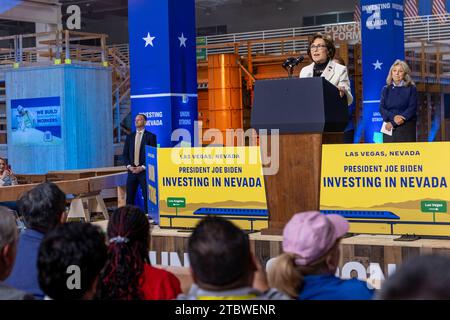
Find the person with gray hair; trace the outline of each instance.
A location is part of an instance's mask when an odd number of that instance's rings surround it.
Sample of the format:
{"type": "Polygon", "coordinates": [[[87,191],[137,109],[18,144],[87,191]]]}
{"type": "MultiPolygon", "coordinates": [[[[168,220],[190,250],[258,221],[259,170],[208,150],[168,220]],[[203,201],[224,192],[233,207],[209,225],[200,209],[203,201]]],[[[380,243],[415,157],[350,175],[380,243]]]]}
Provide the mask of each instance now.
{"type": "Polygon", "coordinates": [[[33,300],[32,296],[22,291],[18,290],[3,283],[3,281],[8,277],[12,270],[15,260],[18,236],[18,232],[13,213],[8,209],[4,207],[0,207],[0,300],[33,300]]]}

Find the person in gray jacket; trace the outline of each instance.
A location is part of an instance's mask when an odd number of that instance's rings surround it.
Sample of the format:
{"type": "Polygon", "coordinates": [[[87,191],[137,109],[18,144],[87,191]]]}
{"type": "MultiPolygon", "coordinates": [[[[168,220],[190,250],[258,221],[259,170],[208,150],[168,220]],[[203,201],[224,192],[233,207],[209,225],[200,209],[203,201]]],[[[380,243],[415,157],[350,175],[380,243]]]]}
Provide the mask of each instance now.
{"type": "Polygon", "coordinates": [[[10,275],[15,261],[18,236],[18,231],[13,213],[8,209],[4,207],[0,207],[0,300],[33,300],[33,296],[9,286],[2,282],[10,275]]]}
{"type": "Polygon", "coordinates": [[[251,253],[248,235],[232,223],[220,217],[205,217],[196,227],[188,241],[188,252],[192,276],[194,284],[188,293],[179,295],[178,300],[266,300],[283,300],[290,298],[279,291],[268,287],[265,273],[257,258],[251,253]]]}

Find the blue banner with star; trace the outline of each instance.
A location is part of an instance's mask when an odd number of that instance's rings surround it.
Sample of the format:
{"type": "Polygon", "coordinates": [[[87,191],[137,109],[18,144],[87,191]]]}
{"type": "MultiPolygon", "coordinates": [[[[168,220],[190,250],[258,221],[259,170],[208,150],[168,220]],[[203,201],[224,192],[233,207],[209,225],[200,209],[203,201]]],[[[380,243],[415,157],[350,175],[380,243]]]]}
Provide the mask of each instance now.
{"type": "Polygon", "coordinates": [[[148,118],[146,129],[156,134],[159,147],[170,147],[177,144],[182,140],[192,143],[194,135],[194,123],[198,118],[197,105],[197,80],[196,57],[195,24],[195,0],[160,0],[156,1],[140,0],[128,0],[130,45],[131,93],[131,107],[133,120],[137,114],[145,114],[148,118]],[[175,141],[171,141],[172,133],[178,129],[185,129],[175,136],[184,136],[175,141]]]}
{"type": "Polygon", "coordinates": [[[363,110],[364,132],[364,141],[367,143],[382,142],[382,134],[380,131],[383,121],[379,110],[380,98],[382,89],[386,84],[386,79],[391,66],[396,59],[404,60],[404,37],[403,14],[403,0],[393,0],[384,2],[379,0],[360,0],[361,9],[362,55],[363,79],[363,110]]]}

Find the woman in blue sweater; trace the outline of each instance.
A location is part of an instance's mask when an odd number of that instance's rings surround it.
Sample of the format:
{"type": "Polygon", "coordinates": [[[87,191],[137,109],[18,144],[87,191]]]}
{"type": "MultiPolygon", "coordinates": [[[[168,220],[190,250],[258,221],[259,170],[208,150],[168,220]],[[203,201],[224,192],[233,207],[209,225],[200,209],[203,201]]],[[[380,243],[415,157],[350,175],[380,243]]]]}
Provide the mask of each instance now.
{"type": "Polygon", "coordinates": [[[340,247],[340,239],[349,231],[349,224],[342,216],[333,214],[325,215],[317,211],[309,211],[295,214],[285,226],[283,232],[283,240],[282,245],[284,253],[277,258],[268,270],[269,286],[277,289],[288,296],[301,300],[371,300],[375,291],[366,282],[355,279],[341,279],[335,275],[341,258],[340,247]]]}
{"type": "Polygon", "coordinates": [[[382,91],[380,105],[380,112],[386,125],[386,130],[391,131],[393,135],[383,134],[384,142],[416,142],[417,96],[417,90],[410,76],[410,68],[404,61],[396,60],[390,69],[387,79],[387,84],[382,91]]]}

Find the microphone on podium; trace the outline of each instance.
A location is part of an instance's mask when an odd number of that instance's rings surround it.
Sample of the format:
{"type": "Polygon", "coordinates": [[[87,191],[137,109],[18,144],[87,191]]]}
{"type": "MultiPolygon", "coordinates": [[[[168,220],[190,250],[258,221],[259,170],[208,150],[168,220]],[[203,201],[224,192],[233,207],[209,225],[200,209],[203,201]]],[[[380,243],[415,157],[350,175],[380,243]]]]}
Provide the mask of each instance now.
{"type": "Polygon", "coordinates": [[[302,55],[297,58],[293,57],[291,57],[287,58],[285,62],[282,65],[282,66],[288,73],[289,77],[292,77],[293,71],[294,68],[304,60],[304,56],[302,55]]]}

